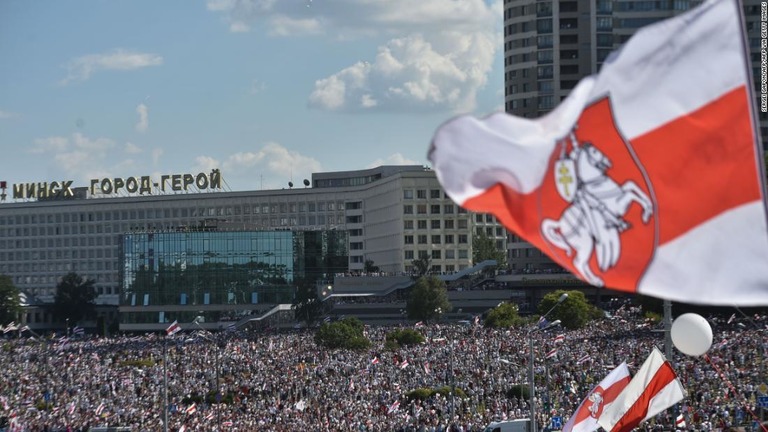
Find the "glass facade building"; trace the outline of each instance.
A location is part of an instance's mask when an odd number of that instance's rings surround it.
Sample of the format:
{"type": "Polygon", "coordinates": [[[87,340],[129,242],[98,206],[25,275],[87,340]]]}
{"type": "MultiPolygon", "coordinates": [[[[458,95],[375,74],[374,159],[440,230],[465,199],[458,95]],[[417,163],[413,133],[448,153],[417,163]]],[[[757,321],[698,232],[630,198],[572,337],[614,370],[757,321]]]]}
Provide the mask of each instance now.
{"type": "Polygon", "coordinates": [[[314,282],[333,278],[334,274],[347,271],[347,231],[335,230],[309,231],[226,231],[190,230],[177,232],[169,231],[130,233],[120,236],[121,289],[120,298],[120,329],[129,330],[136,325],[156,324],[166,326],[175,320],[187,323],[201,315],[206,322],[234,321],[247,316],[260,313],[280,303],[292,303],[296,285],[302,281],[314,282]]]}

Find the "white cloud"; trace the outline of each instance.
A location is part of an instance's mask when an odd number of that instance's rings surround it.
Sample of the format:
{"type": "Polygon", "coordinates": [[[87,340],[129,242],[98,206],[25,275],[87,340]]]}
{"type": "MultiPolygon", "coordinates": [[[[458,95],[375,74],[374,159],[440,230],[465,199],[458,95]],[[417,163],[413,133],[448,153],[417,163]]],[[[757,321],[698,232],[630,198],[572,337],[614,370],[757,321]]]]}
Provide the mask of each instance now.
{"type": "Polygon", "coordinates": [[[64,66],[68,71],[67,77],[60,81],[61,85],[66,85],[72,82],[88,80],[94,73],[107,70],[118,70],[125,71],[134,70],[151,66],[157,66],[163,64],[163,59],[160,55],[148,53],[142,53],[118,49],[109,53],[101,54],[93,54],[82,56],[71,60],[64,66]]]}
{"type": "Polygon", "coordinates": [[[315,159],[288,149],[277,143],[270,142],[255,150],[235,153],[222,160],[207,156],[197,156],[192,172],[208,172],[213,169],[220,169],[224,180],[231,184],[242,185],[247,188],[256,189],[263,188],[278,188],[285,187],[292,178],[295,184],[300,185],[303,179],[310,179],[313,172],[317,172],[322,170],[321,164],[315,159]]]}
{"type": "Polygon", "coordinates": [[[0,119],[8,119],[13,118],[17,116],[17,114],[12,112],[0,110],[0,119]]]}
{"type": "Polygon", "coordinates": [[[378,159],[370,163],[366,168],[373,168],[384,165],[423,165],[421,162],[415,161],[407,158],[400,153],[395,153],[384,159],[378,159]]]}
{"type": "Polygon", "coordinates": [[[135,126],[135,128],[137,131],[142,133],[147,131],[149,122],[148,117],[148,108],[143,102],[137,106],[136,111],[139,117],[138,121],[135,126]]]}
{"type": "Polygon", "coordinates": [[[54,136],[51,137],[35,139],[32,147],[28,152],[38,154],[51,152],[56,153],[65,151],[69,145],[69,141],[68,137],[54,136]]]}
{"type": "Polygon", "coordinates": [[[124,152],[128,154],[138,154],[144,152],[141,148],[134,144],[130,142],[126,142],[126,144],[124,148],[124,152]]]}
{"type": "Polygon", "coordinates": [[[496,55],[502,44],[502,0],[495,0],[489,5],[486,0],[327,0],[313,3],[311,8],[304,2],[265,0],[209,0],[208,9],[223,16],[232,31],[243,28],[260,29],[273,36],[325,35],[334,40],[347,40],[363,37],[384,37],[390,40],[366,61],[357,61],[333,74],[318,79],[308,99],[309,106],[322,110],[367,112],[394,110],[467,112],[475,109],[477,92],[485,86],[496,55]]]}
{"type": "Polygon", "coordinates": [[[309,97],[309,105],[315,108],[340,111],[402,110],[435,110],[470,111],[475,108],[477,92],[484,87],[493,64],[496,48],[493,34],[480,32],[472,33],[444,33],[430,41],[420,34],[416,34],[393,40],[381,47],[373,63],[359,62],[329,77],[316,81],[314,90],[309,97]]]}
{"type": "Polygon", "coordinates": [[[257,80],[253,80],[249,89],[249,93],[254,95],[259,93],[266,89],[266,84],[257,80]]]}
{"type": "Polygon", "coordinates": [[[157,166],[160,160],[160,159],[164,153],[164,150],[161,148],[156,148],[151,151],[153,165],[157,166]]]}

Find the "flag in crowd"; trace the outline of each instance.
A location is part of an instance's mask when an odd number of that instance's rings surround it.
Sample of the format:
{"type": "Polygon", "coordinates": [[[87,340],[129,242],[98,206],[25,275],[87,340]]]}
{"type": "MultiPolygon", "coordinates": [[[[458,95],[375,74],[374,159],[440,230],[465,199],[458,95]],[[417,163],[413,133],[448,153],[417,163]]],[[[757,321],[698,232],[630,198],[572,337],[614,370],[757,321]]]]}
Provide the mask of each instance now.
{"type": "Polygon", "coordinates": [[[167,336],[171,336],[181,331],[181,327],[178,322],[178,321],[175,320],[166,330],[166,332],[167,336]]]}
{"type": "Polygon", "coordinates": [[[686,423],[684,417],[684,416],[681,412],[677,417],[675,423],[675,424],[678,429],[682,429],[686,427],[686,423]]]}
{"type": "Polygon", "coordinates": [[[431,374],[431,370],[430,363],[425,361],[423,365],[424,371],[427,375],[429,375],[431,374]]]}
{"type": "Polygon", "coordinates": [[[394,403],[389,406],[388,410],[388,414],[391,414],[397,411],[398,411],[400,403],[399,401],[395,401],[394,403]]]}
{"type": "Polygon", "coordinates": [[[584,78],[555,110],[535,120],[500,112],[482,119],[462,115],[443,124],[436,132],[428,156],[444,191],[458,204],[470,211],[493,214],[509,229],[528,241],[588,284],[690,303],[732,305],[768,305],[768,265],[768,218],[762,181],[762,153],[757,132],[755,97],[751,97],[749,61],[740,21],[740,3],[736,0],[708,0],[688,12],[642,28],[606,61],[598,74],[584,78]]]}
{"type": "Polygon", "coordinates": [[[99,404],[95,411],[95,414],[98,416],[100,416],[103,411],[105,407],[105,406],[103,402],[99,404]]]}
{"type": "Polygon", "coordinates": [[[583,355],[577,359],[577,364],[582,364],[590,360],[591,360],[591,356],[588,354],[584,354],[586,355],[583,355]]]}
{"type": "Polygon", "coordinates": [[[597,420],[605,408],[611,405],[619,394],[627,385],[630,381],[630,372],[625,362],[614,369],[596,386],[590,391],[563,427],[562,432],[591,432],[600,428],[597,420]]]}
{"type": "Polygon", "coordinates": [[[399,364],[399,368],[401,369],[405,369],[409,364],[410,363],[406,360],[404,360],[399,364]]]}
{"type": "Polygon", "coordinates": [[[554,338],[554,342],[557,343],[561,343],[565,341],[565,335],[563,334],[559,334],[554,338]]]}
{"type": "Polygon", "coordinates": [[[554,349],[553,349],[548,352],[547,353],[545,357],[548,359],[549,358],[551,358],[557,355],[558,349],[556,348],[554,349]]]}
{"type": "Polygon", "coordinates": [[[374,357],[371,361],[371,364],[374,365],[378,364],[380,362],[378,357],[374,357]]]}
{"type": "Polygon", "coordinates": [[[84,335],[84,328],[79,326],[75,326],[73,329],[73,335],[81,336],[84,335]]]}
{"type": "Polygon", "coordinates": [[[735,319],[736,318],[736,314],[734,312],[729,318],[727,321],[727,324],[731,324],[735,319]]]}
{"type": "Polygon", "coordinates": [[[685,391],[670,363],[664,357],[658,349],[654,348],[652,352],[631,380],[610,406],[603,408],[602,415],[598,418],[598,422],[607,432],[628,432],[644,421],[679,402],[685,397],[685,391]]]}
{"type": "Polygon", "coordinates": [[[187,415],[190,415],[196,413],[197,409],[196,405],[194,402],[193,404],[187,407],[185,411],[187,415]]]}

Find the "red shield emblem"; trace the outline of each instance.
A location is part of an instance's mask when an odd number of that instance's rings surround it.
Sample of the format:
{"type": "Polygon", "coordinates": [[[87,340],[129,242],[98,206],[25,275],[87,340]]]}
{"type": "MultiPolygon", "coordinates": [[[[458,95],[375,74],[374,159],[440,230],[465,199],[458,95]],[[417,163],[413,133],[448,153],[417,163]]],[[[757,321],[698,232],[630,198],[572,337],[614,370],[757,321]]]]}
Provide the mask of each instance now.
{"type": "Polygon", "coordinates": [[[634,292],[651,259],[657,243],[657,207],[649,180],[631,145],[620,134],[615,124],[608,97],[586,107],[573,133],[561,141],[552,157],[538,197],[541,221],[542,248],[559,264],[593,285],[611,287],[632,287],[634,292]],[[563,191],[575,191],[573,198],[569,201],[563,197],[563,191]],[[572,166],[569,171],[563,166],[572,166]]]}

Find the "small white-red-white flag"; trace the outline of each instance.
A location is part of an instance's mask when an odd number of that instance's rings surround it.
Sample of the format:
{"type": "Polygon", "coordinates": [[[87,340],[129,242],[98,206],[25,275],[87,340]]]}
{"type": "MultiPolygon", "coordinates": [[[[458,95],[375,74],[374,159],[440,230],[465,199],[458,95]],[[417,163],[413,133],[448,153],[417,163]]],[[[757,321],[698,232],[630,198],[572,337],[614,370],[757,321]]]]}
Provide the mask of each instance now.
{"type": "Polygon", "coordinates": [[[648,357],[630,382],[614,401],[612,405],[604,409],[597,422],[608,432],[629,432],[642,422],[654,416],[685,398],[685,391],[670,363],[664,357],[658,349],[654,348],[653,352],[648,357]]]}
{"type": "Polygon", "coordinates": [[[375,365],[379,363],[380,362],[378,358],[379,357],[375,357],[371,360],[371,364],[375,365]]]}
{"type": "Polygon", "coordinates": [[[630,377],[629,370],[625,362],[614,369],[596,386],[591,390],[563,427],[563,432],[591,432],[597,430],[599,427],[597,420],[605,408],[611,405],[620,393],[630,381],[630,377]]]}
{"type": "Polygon", "coordinates": [[[401,369],[405,369],[409,364],[410,363],[406,360],[404,360],[400,363],[399,368],[401,369]]]}
{"type": "Polygon", "coordinates": [[[590,360],[591,360],[591,356],[588,354],[586,354],[582,356],[577,360],[577,364],[582,364],[590,360]]]}
{"type": "Polygon", "coordinates": [[[551,358],[557,355],[558,349],[556,348],[551,350],[546,354],[546,358],[551,358]]]}
{"type": "Polygon", "coordinates": [[[427,375],[431,374],[431,368],[429,362],[425,362],[423,365],[424,370],[427,375]]]}
{"type": "Polygon", "coordinates": [[[186,425],[183,425],[179,428],[178,432],[185,432],[186,430],[186,425]]]}
{"type": "Polygon", "coordinates": [[[563,334],[559,334],[554,338],[554,342],[557,343],[563,343],[565,339],[565,335],[563,334]]]}
{"type": "Polygon", "coordinates": [[[167,336],[171,336],[181,331],[181,327],[178,322],[178,321],[175,320],[166,330],[166,332],[167,336]]]}
{"type": "Polygon", "coordinates": [[[189,415],[194,414],[197,410],[196,405],[194,402],[193,404],[187,407],[185,411],[187,415],[189,415]]]}
{"type": "Polygon", "coordinates": [[[395,401],[394,403],[389,406],[388,410],[388,414],[398,411],[400,403],[399,401],[395,401]]]}
{"type": "Polygon", "coordinates": [[[686,426],[684,415],[682,413],[677,416],[676,421],[675,423],[677,428],[685,428],[686,426]]]}

